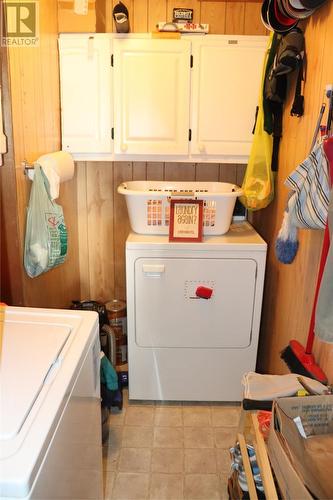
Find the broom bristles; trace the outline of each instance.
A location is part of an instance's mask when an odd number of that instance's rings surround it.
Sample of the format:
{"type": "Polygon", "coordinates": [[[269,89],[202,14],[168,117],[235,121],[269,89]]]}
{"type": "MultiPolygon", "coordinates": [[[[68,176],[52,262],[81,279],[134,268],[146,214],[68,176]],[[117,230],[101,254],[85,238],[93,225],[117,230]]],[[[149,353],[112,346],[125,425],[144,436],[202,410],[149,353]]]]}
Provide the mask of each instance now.
{"type": "Polygon", "coordinates": [[[281,359],[286,363],[291,372],[311,378],[317,380],[323,384],[327,385],[327,379],[325,375],[320,368],[320,367],[315,364],[311,364],[307,369],[297,356],[289,344],[280,354],[281,359]],[[310,369],[313,368],[313,371],[310,369]]]}

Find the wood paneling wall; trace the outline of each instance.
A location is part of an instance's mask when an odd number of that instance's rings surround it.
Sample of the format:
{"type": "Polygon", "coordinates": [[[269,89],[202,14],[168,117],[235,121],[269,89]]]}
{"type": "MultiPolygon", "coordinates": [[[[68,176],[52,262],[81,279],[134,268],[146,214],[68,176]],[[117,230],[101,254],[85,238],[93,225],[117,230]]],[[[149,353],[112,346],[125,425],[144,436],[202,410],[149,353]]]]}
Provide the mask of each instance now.
{"type": "MultiPolygon", "coordinates": [[[[260,14],[261,2],[248,2],[240,1],[232,2],[189,0],[123,0],[129,12],[131,32],[148,32],[156,30],[156,24],[160,21],[168,21],[172,20],[172,16],[173,8],[177,7],[192,8],[194,11],[194,22],[209,23],[211,34],[265,34],[266,31],[260,19],[260,14]]],[[[117,3],[117,0],[106,0],[106,17],[105,24],[107,33],[115,31],[112,14],[113,6],[117,3]]]]}
{"type": "MultiPolygon", "coordinates": [[[[261,21],[260,17],[261,1],[254,1],[208,1],[202,2],[198,0],[122,0],[129,12],[130,28],[131,32],[150,32],[156,30],[156,24],[160,21],[172,20],[173,8],[178,7],[190,8],[194,9],[194,22],[210,23],[210,34],[265,34],[266,30],[261,21]]],[[[73,8],[74,1],[68,0],[58,0],[59,9],[58,16],[59,32],[80,32],[93,31],[104,29],[107,33],[116,31],[113,20],[112,12],[114,6],[119,0],[90,0],[88,16],[74,15],[73,8]]]]}
{"type": "MultiPolygon", "coordinates": [[[[40,42],[39,47],[11,47],[8,53],[9,63],[14,152],[14,166],[16,177],[16,185],[17,209],[18,224],[17,237],[19,242],[18,257],[20,278],[22,282],[22,303],[27,306],[54,307],[66,307],[72,298],[78,297],[80,288],[79,277],[77,222],[76,178],[72,181],[62,185],[59,203],[63,206],[69,231],[69,254],[66,264],[36,278],[32,279],[27,276],[23,267],[23,255],[26,213],[31,183],[25,176],[22,164],[22,160],[35,161],[42,154],[60,149],[60,127],[59,80],[57,42],[58,33],[57,16],[57,0],[44,0],[39,2],[39,20],[40,42]]],[[[8,233],[6,244],[10,245],[15,235],[8,233]]],[[[13,304],[18,305],[21,301],[13,299],[13,304]]],[[[20,287],[19,282],[13,285],[20,287]]]]}
{"type": "MultiPolygon", "coordinates": [[[[269,244],[266,278],[262,319],[261,344],[259,354],[260,368],[271,373],[287,373],[288,370],[278,354],[288,343],[290,339],[295,338],[305,346],[311,312],[323,234],[322,230],[299,230],[299,250],[293,263],[289,265],[281,264],[276,258],[274,249],[275,239],[280,228],[289,190],[284,185],[284,181],[289,174],[308,154],[320,106],[324,98],[325,85],[333,82],[333,60],[332,56],[333,32],[333,2],[328,2],[309,19],[306,26],[307,71],[304,91],[305,101],[305,113],[302,118],[290,117],[291,98],[285,107],[283,134],[280,152],[279,170],[277,174],[275,200],[269,207],[254,215],[254,224],[269,244]]],[[[321,345],[317,349],[321,352],[323,368],[325,368],[333,383],[333,375],[332,350],[321,345]]]]}
{"type": "Polygon", "coordinates": [[[74,13],[74,0],[58,0],[58,32],[96,32],[97,14],[98,12],[100,19],[102,16],[102,11],[98,10],[99,4],[93,0],[88,0],[88,8],[87,15],[82,15],[74,13]]]}
{"type": "Polygon", "coordinates": [[[23,303],[23,291],[22,283],[18,233],[18,224],[16,184],[13,144],[12,123],[9,86],[8,77],[8,68],[7,51],[5,47],[1,47],[0,51],[1,59],[1,82],[4,131],[7,139],[7,153],[3,155],[3,164],[0,168],[0,222],[1,226],[0,249],[1,268],[0,269],[0,300],[6,303],[23,303]]]}

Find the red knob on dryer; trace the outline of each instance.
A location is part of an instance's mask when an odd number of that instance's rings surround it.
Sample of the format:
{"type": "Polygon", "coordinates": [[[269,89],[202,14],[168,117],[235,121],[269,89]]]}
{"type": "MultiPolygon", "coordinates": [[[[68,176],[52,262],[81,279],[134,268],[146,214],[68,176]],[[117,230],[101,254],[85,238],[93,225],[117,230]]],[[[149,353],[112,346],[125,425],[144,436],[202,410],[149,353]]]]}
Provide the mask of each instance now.
{"type": "Polygon", "coordinates": [[[205,286],[198,286],[196,290],[196,296],[202,298],[206,299],[210,299],[212,295],[213,291],[213,289],[205,286]]]}

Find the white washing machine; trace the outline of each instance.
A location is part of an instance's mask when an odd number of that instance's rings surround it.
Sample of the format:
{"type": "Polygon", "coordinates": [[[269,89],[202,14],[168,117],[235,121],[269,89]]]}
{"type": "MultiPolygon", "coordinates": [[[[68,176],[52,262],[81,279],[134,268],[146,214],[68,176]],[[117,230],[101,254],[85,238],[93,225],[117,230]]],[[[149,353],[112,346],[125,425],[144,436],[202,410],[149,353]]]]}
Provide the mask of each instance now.
{"type": "Polygon", "coordinates": [[[0,499],[31,499],[35,500],[60,499],[102,499],[102,477],[100,387],[99,375],[100,355],[97,314],[93,312],[7,307],[5,315],[3,346],[1,358],[0,402],[0,499]]]}
{"type": "Polygon", "coordinates": [[[129,399],[148,400],[219,401],[240,401],[242,397],[241,378],[245,372],[255,370],[262,301],[267,244],[246,221],[232,225],[228,233],[222,236],[205,237],[203,243],[170,243],[167,236],[156,236],[131,233],[126,242],[127,306],[128,320],[129,399]],[[210,298],[199,298],[196,293],[199,286],[213,293],[210,298]]]}

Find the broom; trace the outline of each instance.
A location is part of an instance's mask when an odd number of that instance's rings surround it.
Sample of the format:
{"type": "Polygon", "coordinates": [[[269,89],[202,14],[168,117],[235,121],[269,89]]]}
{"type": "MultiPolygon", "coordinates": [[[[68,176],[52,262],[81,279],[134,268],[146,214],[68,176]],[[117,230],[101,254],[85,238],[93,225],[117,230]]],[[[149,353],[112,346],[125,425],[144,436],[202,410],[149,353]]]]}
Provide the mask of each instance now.
{"type": "MultiPolygon", "coordinates": [[[[312,309],[307,342],[305,349],[297,340],[291,340],[288,346],[282,351],[280,355],[287,365],[292,373],[297,373],[315,379],[324,384],[327,384],[327,378],[320,366],[316,364],[312,352],[314,340],[314,335],[315,315],[319,291],[330,244],[330,239],[328,223],[326,223],[323,243],[318,274],[314,300],[312,309]]],[[[333,139],[332,137],[324,141],[323,146],[325,153],[329,163],[331,183],[333,176],[333,139]]]]}

